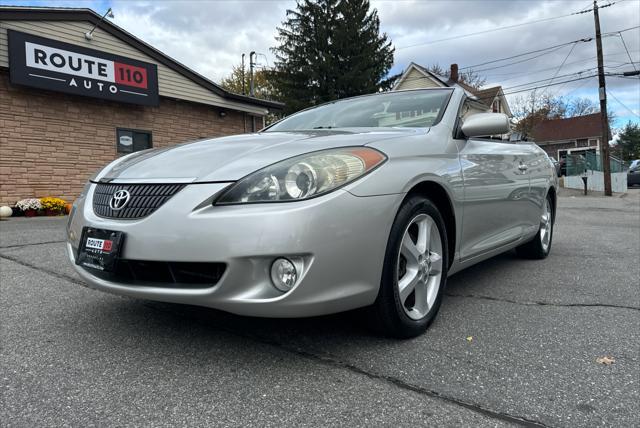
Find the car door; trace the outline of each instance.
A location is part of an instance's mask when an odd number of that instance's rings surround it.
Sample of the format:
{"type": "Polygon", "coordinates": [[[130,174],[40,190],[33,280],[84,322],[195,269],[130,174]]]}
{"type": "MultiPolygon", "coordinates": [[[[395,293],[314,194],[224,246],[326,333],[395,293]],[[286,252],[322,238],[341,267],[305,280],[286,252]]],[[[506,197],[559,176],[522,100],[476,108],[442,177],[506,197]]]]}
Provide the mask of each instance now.
{"type": "Polygon", "coordinates": [[[511,143],[507,141],[478,138],[464,139],[458,138],[459,156],[463,180],[464,196],[460,250],[460,257],[462,261],[481,255],[516,241],[531,228],[531,216],[527,211],[531,209],[530,194],[530,186],[527,161],[527,152],[522,145],[511,143]]]}
{"type": "Polygon", "coordinates": [[[530,188],[530,194],[528,208],[526,212],[528,222],[531,228],[528,232],[532,234],[538,230],[540,222],[540,217],[542,213],[542,207],[546,198],[549,186],[549,182],[556,172],[555,167],[545,152],[534,143],[526,142],[518,144],[524,152],[524,161],[527,166],[527,172],[529,176],[530,188]]]}

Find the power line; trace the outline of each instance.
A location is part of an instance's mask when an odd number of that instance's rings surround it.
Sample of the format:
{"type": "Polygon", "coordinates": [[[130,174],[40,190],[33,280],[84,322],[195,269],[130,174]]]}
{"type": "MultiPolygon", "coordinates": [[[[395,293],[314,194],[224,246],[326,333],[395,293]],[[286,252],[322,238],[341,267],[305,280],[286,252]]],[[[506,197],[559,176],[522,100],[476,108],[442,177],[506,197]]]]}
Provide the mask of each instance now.
{"type": "Polygon", "coordinates": [[[450,37],[424,42],[414,44],[400,47],[396,47],[396,50],[408,49],[409,48],[426,45],[439,43],[441,42],[464,38],[475,36],[492,32],[515,28],[528,25],[542,22],[546,22],[563,18],[578,14],[576,13],[569,14],[553,17],[545,18],[537,20],[525,22],[517,24],[489,29],[471,33],[460,35],[450,37]]]}
{"type": "Polygon", "coordinates": [[[622,30],[614,31],[607,33],[603,33],[602,36],[609,36],[616,35],[616,34],[632,30],[640,28],[640,26],[633,26],[635,27],[630,27],[622,30]]]}
{"type": "MultiPolygon", "coordinates": [[[[583,42],[586,43],[594,40],[594,37],[588,37],[548,47],[518,54],[503,58],[485,62],[463,67],[460,68],[460,70],[470,69],[481,66],[491,64],[525,56],[532,54],[547,51],[551,51],[542,54],[541,56],[555,51],[562,47],[569,45],[583,42]]],[[[535,59],[536,57],[531,58],[495,67],[476,70],[476,72],[494,69],[516,64],[527,61],[531,59],[535,59]]],[[[602,36],[608,36],[617,35],[620,33],[632,30],[640,27],[640,26],[636,26],[604,34],[602,36]]]]}
{"type": "MultiPolygon", "coordinates": [[[[524,92],[528,92],[530,91],[544,88],[558,85],[573,82],[592,78],[598,76],[594,74],[595,75],[586,76],[554,83],[542,85],[537,86],[508,92],[503,92],[503,95],[511,95],[524,92]]],[[[488,99],[488,97],[483,97],[482,99],[488,99]]]]}
{"type": "Polygon", "coordinates": [[[476,72],[479,72],[499,69],[502,68],[509,67],[513,65],[519,64],[530,61],[555,52],[561,49],[561,46],[552,50],[544,52],[534,56],[516,61],[504,64],[491,67],[483,68],[475,70],[470,67],[466,67],[462,69],[467,69],[467,68],[471,69],[476,72]]]}
{"type": "MultiPolygon", "coordinates": [[[[553,78],[549,78],[537,80],[512,86],[502,88],[503,92],[511,89],[520,88],[523,86],[528,86],[537,83],[548,82],[556,78],[565,78],[573,76],[579,76],[590,71],[593,71],[593,68],[588,68],[577,72],[564,74],[553,78]]],[[[420,80],[426,80],[431,79],[427,76],[421,76],[419,77],[412,77],[404,80],[403,82],[406,82],[420,80]]],[[[567,81],[555,83],[551,85],[545,85],[547,86],[551,86],[564,83],[572,82],[574,80],[567,80],[567,81]]],[[[517,91],[519,92],[531,90],[539,88],[540,87],[532,87],[517,91]]]]}
{"type": "Polygon", "coordinates": [[[633,115],[640,118],[640,115],[637,114],[631,109],[619,100],[612,92],[608,91],[607,90],[607,94],[612,96],[618,103],[633,115]]]}
{"type": "MultiPolygon", "coordinates": [[[[551,79],[552,82],[565,64],[567,60],[573,51],[576,45],[577,44],[573,44],[570,50],[560,65],[556,71],[554,75],[551,79]]],[[[557,89],[559,90],[561,87],[557,89]]]]}
{"type": "MultiPolygon", "coordinates": [[[[536,86],[507,92],[503,92],[503,95],[511,95],[524,92],[528,92],[534,90],[560,85],[581,80],[590,79],[594,77],[598,77],[597,73],[592,75],[585,76],[553,83],[541,85],[536,86]]],[[[622,77],[622,74],[615,74],[611,73],[606,76],[622,77]]],[[[478,100],[489,99],[489,97],[478,97],[477,96],[478,100]]]]}
{"type": "MultiPolygon", "coordinates": [[[[507,89],[520,86],[552,80],[558,77],[562,78],[575,75],[579,75],[588,71],[592,71],[596,67],[592,67],[583,70],[566,74],[559,76],[555,76],[551,78],[547,78],[539,80],[528,82],[526,83],[504,88],[502,89],[507,89]]],[[[403,80],[403,84],[405,82],[417,81],[422,80],[431,80],[431,77],[427,76],[419,76],[415,77],[410,77],[403,80]]]]}
{"type": "MultiPolygon", "coordinates": [[[[535,70],[531,71],[526,70],[524,71],[519,71],[503,73],[491,74],[483,76],[485,77],[495,77],[506,76],[521,75],[526,74],[528,75],[555,69],[557,67],[555,66],[535,70]]],[[[578,60],[566,63],[565,66],[581,63],[586,61],[590,61],[597,58],[597,56],[593,56],[588,58],[582,58],[578,60]]],[[[626,55],[625,52],[618,52],[604,55],[605,57],[609,57],[621,55],[626,55]]],[[[515,77],[507,79],[501,79],[501,81],[506,81],[514,79],[519,77],[515,77]]],[[[640,49],[631,51],[632,52],[640,52],[640,49]]],[[[617,61],[608,61],[614,63],[617,61]]]]}
{"type": "MultiPolygon", "coordinates": [[[[420,46],[428,45],[453,40],[470,37],[487,33],[505,30],[538,23],[550,21],[591,12],[592,8],[588,10],[581,10],[568,14],[558,16],[539,19],[506,26],[493,28],[476,32],[459,35],[423,42],[394,48],[400,50],[420,46]]],[[[617,3],[617,2],[611,2],[598,8],[603,8],[611,6],[617,3]]],[[[625,0],[619,0],[618,2],[624,1],[625,0]]]]}
{"type": "Polygon", "coordinates": [[[550,83],[554,81],[557,77],[564,78],[572,76],[579,76],[585,73],[590,71],[594,71],[594,68],[590,68],[578,72],[570,73],[563,75],[559,76],[555,76],[551,78],[542,79],[512,86],[503,88],[503,90],[507,90],[515,88],[543,82],[548,82],[550,83]]]}
{"type": "MultiPolygon", "coordinates": [[[[565,94],[563,95],[567,96],[570,94],[571,94],[579,89],[580,89],[586,85],[589,81],[589,79],[585,79],[585,80],[565,94]]],[[[595,77],[597,76],[592,76],[595,77]]]]}
{"type": "MultiPolygon", "coordinates": [[[[620,0],[616,2],[611,2],[607,4],[599,6],[597,7],[600,9],[612,6],[616,4],[617,3],[624,1],[625,0],[620,0]]],[[[595,9],[584,9],[580,11],[575,13],[576,14],[583,14],[588,13],[593,11],[595,9]]]]}
{"type": "Polygon", "coordinates": [[[627,54],[633,66],[634,70],[637,70],[626,44],[623,37],[622,33],[619,33],[620,38],[627,54]]]}
{"type": "MultiPolygon", "coordinates": [[[[504,61],[511,59],[517,58],[541,52],[552,50],[554,51],[566,46],[580,42],[588,42],[594,40],[591,36],[590,38],[585,38],[572,41],[544,48],[539,49],[518,54],[507,57],[467,66],[459,68],[462,69],[460,70],[473,68],[504,61]]],[[[480,71],[479,69],[474,71],[480,71]]],[[[504,65],[499,67],[506,66],[504,65]]]]}

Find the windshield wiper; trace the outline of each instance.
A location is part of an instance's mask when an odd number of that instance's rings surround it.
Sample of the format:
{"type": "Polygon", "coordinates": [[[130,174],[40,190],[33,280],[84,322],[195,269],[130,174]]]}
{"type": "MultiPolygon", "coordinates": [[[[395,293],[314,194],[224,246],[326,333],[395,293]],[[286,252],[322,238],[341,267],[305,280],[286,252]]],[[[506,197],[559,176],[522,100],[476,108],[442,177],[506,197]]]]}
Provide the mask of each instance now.
{"type": "Polygon", "coordinates": [[[311,128],[313,129],[332,129],[335,127],[331,126],[318,126],[316,127],[311,128]]]}

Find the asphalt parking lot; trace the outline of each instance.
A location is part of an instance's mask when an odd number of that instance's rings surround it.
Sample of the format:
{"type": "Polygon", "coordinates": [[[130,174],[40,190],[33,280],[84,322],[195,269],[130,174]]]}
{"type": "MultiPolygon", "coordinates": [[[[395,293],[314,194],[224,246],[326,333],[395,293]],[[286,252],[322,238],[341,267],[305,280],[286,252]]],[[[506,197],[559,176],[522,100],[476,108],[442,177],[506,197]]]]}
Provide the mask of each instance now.
{"type": "Polygon", "coordinates": [[[522,261],[509,252],[451,277],[440,314],[428,332],[419,338],[403,341],[375,337],[359,320],[359,312],[302,320],[272,320],[238,317],[213,310],[122,298],[84,288],[66,261],[63,244],[65,218],[11,219],[0,223],[1,426],[186,425],[328,426],[365,425],[499,426],[516,424],[534,426],[637,426],[640,403],[640,190],[632,190],[624,197],[573,196],[565,192],[560,197],[552,254],[546,261],[522,261]],[[616,361],[609,365],[596,362],[606,355],[616,361]]]}

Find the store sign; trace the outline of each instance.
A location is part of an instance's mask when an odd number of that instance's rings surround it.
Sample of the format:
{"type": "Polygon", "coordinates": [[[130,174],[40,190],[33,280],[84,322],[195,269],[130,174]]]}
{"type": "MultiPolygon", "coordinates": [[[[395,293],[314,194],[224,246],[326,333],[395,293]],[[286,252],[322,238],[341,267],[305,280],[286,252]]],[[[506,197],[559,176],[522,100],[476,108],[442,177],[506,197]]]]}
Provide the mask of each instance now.
{"type": "Polygon", "coordinates": [[[122,102],[154,106],[158,105],[158,82],[156,65],[28,34],[8,29],[10,79],[12,83],[50,90],[122,102]]]}

